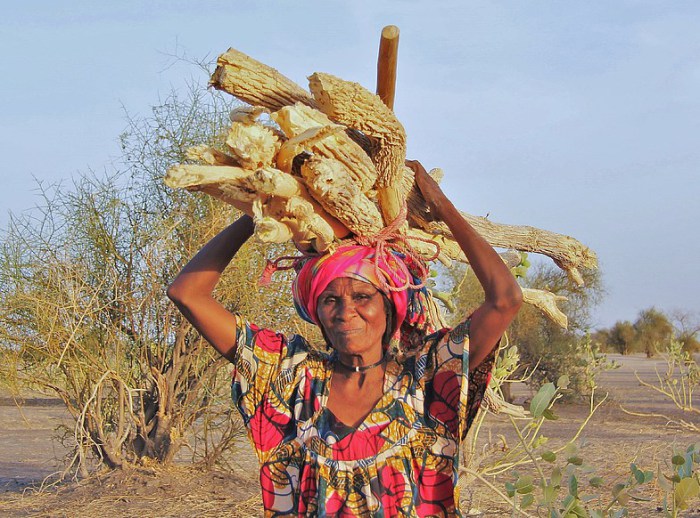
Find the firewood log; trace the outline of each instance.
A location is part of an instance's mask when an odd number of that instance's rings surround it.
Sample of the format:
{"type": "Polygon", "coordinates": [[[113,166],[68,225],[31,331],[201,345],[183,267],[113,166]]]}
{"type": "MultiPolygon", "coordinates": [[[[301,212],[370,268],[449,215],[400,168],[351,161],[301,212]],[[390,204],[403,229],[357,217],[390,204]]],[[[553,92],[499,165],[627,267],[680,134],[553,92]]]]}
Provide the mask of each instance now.
{"type": "MultiPolygon", "coordinates": [[[[188,150],[187,158],[205,165],[176,165],[168,171],[165,180],[170,187],[198,190],[231,204],[254,217],[258,239],[278,243],[293,240],[299,248],[323,252],[350,235],[372,237],[395,220],[406,204],[407,220],[400,229],[405,242],[425,258],[435,257],[447,265],[454,260],[466,263],[466,258],[445,224],[435,219],[414,183],[412,171],[405,166],[406,136],[403,126],[392,111],[393,87],[389,75],[378,82],[378,90],[387,102],[357,84],[324,73],[314,73],[309,78],[310,93],[272,68],[234,49],[230,49],[220,56],[210,83],[213,87],[228,92],[249,105],[233,110],[225,150],[200,145],[188,150]],[[260,123],[259,117],[266,112],[279,128],[260,123]]],[[[598,260],[592,251],[571,237],[531,227],[501,224],[462,212],[464,217],[492,246],[547,255],[576,282],[583,283],[579,268],[595,268],[598,260]]],[[[563,299],[546,291],[524,289],[525,301],[537,307],[561,326],[566,327],[566,317],[556,305],[563,299]]],[[[506,255],[502,256],[511,267],[517,259],[506,255]]],[[[431,176],[441,175],[441,171],[433,170],[431,176]]]]}

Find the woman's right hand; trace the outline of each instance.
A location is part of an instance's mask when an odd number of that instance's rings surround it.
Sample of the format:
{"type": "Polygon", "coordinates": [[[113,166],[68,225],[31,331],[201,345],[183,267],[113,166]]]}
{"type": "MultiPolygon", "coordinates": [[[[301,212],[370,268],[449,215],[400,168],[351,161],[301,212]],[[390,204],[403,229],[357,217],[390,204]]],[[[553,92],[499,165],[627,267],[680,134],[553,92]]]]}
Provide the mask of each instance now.
{"type": "Polygon", "coordinates": [[[241,247],[254,232],[254,224],[251,217],[244,215],[213,238],[188,262],[168,288],[167,295],[174,302],[185,317],[212,346],[224,357],[232,362],[235,351],[236,324],[234,315],[218,302],[212,295],[214,289],[220,278],[223,271],[241,247]]]}

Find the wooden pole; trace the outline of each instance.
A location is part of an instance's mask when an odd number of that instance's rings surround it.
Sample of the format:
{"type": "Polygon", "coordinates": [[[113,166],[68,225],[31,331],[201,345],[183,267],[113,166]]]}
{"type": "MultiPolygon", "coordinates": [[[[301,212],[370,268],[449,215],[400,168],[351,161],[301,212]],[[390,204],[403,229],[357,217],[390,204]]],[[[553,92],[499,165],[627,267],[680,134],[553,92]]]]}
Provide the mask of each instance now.
{"type": "Polygon", "coordinates": [[[393,110],[395,95],[397,65],[399,34],[399,28],[393,25],[389,25],[382,28],[377,67],[377,83],[376,92],[380,97],[386,106],[393,110]]]}

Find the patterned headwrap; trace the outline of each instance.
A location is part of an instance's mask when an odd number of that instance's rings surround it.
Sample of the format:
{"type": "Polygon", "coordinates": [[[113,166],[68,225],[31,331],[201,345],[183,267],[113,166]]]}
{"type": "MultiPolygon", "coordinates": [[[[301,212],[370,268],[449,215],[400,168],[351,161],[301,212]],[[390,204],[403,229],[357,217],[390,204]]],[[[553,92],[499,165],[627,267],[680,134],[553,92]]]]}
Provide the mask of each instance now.
{"type": "Polygon", "coordinates": [[[431,332],[434,330],[427,315],[429,294],[423,283],[428,270],[424,263],[411,254],[409,255],[382,247],[371,247],[359,245],[347,245],[339,248],[333,253],[307,259],[298,270],[297,276],[292,285],[292,291],[295,307],[298,313],[304,320],[318,325],[317,302],[319,296],[335,278],[347,277],[370,283],[387,296],[394,306],[396,317],[392,340],[392,344],[398,347],[399,341],[406,346],[413,331],[431,332]]]}

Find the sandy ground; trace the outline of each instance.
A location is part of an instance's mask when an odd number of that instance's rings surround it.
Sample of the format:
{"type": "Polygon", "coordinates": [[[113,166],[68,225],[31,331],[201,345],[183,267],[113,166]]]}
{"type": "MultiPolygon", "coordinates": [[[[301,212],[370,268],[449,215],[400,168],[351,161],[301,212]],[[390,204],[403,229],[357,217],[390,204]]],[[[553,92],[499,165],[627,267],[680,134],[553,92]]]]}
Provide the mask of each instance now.
{"type": "MultiPolygon", "coordinates": [[[[85,481],[37,491],[44,479],[61,470],[67,452],[55,438],[60,432],[60,427],[70,423],[65,410],[53,400],[29,398],[20,407],[7,397],[0,397],[0,516],[96,516],[106,513],[111,516],[259,516],[260,512],[255,460],[249,447],[242,446],[236,456],[238,467],[233,473],[217,471],[199,472],[180,465],[164,470],[154,468],[108,473],[85,481]]],[[[644,469],[655,469],[658,463],[667,463],[674,447],[683,449],[691,443],[700,441],[698,435],[668,424],[665,418],[632,416],[621,411],[620,405],[633,412],[646,412],[666,415],[674,419],[682,416],[670,401],[639,384],[634,374],[636,370],[645,381],[655,382],[657,369],[662,373],[666,366],[663,360],[635,356],[625,357],[610,355],[622,367],[601,374],[598,380],[600,393],[609,392],[609,398],[597,412],[583,433],[587,445],[581,449],[581,456],[607,481],[603,493],[629,475],[629,463],[633,461],[644,469]]],[[[470,481],[462,489],[462,507],[467,516],[510,516],[510,511],[481,483],[470,481]]],[[[576,403],[556,406],[559,420],[543,428],[553,447],[571,437],[587,414],[587,405],[576,403]]],[[[630,516],[664,516],[659,507],[661,496],[655,485],[651,485],[638,496],[651,500],[629,504],[630,516]]],[[[517,439],[508,420],[501,416],[489,416],[482,434],[485,438],[503,435],[508,446],[516,445],[517,439]]],[[[680,516],[700,518],[700,499],[696,499],[693,506],[680,516]]],[[[519,387],[515,393],[521,402],[532,396],[526,387],[519,387]]],[[[494,482],[502,490],[505,477],[494,482]]]]}

